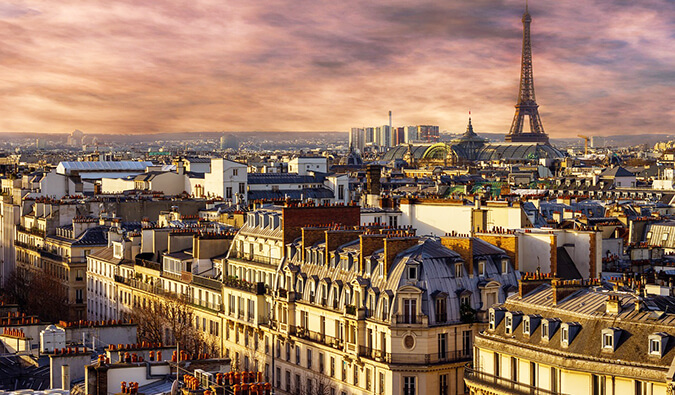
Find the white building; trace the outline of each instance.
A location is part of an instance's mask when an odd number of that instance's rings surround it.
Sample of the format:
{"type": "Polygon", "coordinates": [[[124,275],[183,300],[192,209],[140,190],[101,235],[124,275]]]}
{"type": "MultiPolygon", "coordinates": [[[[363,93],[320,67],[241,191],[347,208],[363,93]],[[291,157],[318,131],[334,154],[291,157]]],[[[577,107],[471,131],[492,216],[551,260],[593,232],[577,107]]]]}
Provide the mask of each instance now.
{"type": "Polygon", "coordinates": [[[247,165],[237,162],[222,158],[212,158],[210,172],[204,174],[203,180],[197,179],[189,182],[194,185],[190,192],[197,196],[211,196],[240,201],[245,201],[247,188],[247,165]]]}

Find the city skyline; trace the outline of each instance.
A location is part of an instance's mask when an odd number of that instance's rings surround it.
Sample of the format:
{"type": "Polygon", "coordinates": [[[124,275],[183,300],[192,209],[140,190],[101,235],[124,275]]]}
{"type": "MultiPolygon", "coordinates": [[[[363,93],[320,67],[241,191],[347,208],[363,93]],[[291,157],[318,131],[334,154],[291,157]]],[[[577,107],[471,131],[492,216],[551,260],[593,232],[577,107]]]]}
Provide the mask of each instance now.
{"type": "MultiPolygon", "coordinates": [[[[444,130],[459,132],[465,128],[469,109],[478,133],[508,133],[517,97],[522,35],[523,1],[434,2],[342,3],[313,2],[307,5],[281,0],[262,5],[200,1],[148,5],[135,1],[104,3],[21,1],[0,4],[2,99],[6,112],[0,124],[0,132],[67,132],[77,129],[90,133],[124,133],[237,130],[347,130],[354,126],[388,124],[387,111],[394,111],[394,125],[437,124],[444,130]]],[[[579,5],[574,2],[531,3],[534,77],[543,125],[552,138],[571,137],[579,133],[601,135],[671,132],[675,123],[672,65],[675,5],[667,0],[654,0],[637,3],[597,0],[579,5]]]]}

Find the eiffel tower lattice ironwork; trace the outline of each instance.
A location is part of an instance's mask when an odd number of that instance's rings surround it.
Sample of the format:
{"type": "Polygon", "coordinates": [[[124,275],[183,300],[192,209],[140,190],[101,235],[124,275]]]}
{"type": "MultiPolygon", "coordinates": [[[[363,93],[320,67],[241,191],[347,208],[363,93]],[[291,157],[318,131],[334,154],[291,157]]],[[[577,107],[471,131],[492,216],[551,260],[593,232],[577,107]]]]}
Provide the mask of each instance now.
{"type": "Polygon", "coordinates": [[[530,34],[530,25],[532,20],[527,5],[522,18],[523,26],[523,41],[520,83],[518,101],[513,121],[509,132],[506,136],[506,141],[511,142],[532,142],[549,143],[548,135],[544,131],[539,114],[535,96],[532,66],[532,52],[530,34]],[[526,116],[529,118],[530,126],[529,132],[523,132],[526,116]]]}

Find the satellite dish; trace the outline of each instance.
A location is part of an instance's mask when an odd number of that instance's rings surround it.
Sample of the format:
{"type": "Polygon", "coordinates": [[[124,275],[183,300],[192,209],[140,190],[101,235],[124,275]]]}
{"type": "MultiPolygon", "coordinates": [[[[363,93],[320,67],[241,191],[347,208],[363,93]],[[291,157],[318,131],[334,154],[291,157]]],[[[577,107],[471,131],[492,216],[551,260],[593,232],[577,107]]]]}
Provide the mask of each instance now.
{"type": "Polygon", "coordinates": [[[178,393],[178,380],[176,379],[172,384],[171,388],[170,395],[177,395],[178,393]]]}

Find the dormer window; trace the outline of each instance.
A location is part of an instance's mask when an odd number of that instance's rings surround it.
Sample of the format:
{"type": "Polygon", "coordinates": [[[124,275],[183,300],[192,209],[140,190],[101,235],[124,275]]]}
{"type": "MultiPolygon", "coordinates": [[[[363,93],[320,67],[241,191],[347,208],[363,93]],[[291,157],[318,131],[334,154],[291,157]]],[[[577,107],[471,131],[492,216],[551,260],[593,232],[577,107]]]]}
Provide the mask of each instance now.
{"type": "Polygon", "coordinates": [[[614,343],[613,334],[611,333],[603,333],[602,336],[602,347],[604,348],[608,348],[613,349],[614,347],[614,343]]]}
{"type": "Polygon", "coordinates": [[[561,325],[561,337],[560,339],[562,347],[568,347],[575,338],[577,334],[581,329],[581,324],[577,322],[567,322],[562,324],[561,325]]]}
{"type": "Polygon", "coordinates": [[[530,321],[529,319],[525,319],[523,323],[523,334],[530,335],[531,332],[530,321]]]}
{"type": "Polygon", "coordinates": [[[463,265],[461,262],[455,264],[455,278],[460,278],[462,277],[463,265]]]}
{"type": "Polygon", "coordinates": [[[617,328],[604,328],[601,333],[602,339],[601,337],[602,345],[602,350],[612,352],[616,350],[621,334],[621,329],[617,328]]]}
{"type": "Polygon", "coordinates": [[[649,353],[652,355],[657,354],[655,355],[660,355],[661,353],[661,343],[659,340],[655,339],[650,339],[649,342],[649,353]]]}
{"type": "Polygon", "coordinates": [[[488,313],[489,319],[489,329],[492,330],[496,329],[496,328],[504,317],[505,309],[501,308],[490,308],[488,313]]]}
{"type": "Polygon", "coordinates": [[[509,260],[507,259],[502,259],[501,263],[502,265],[502,274],[507,274],[509,271],[509,260]]]}
{"type": "Polygon", "coordinates": [[[410,280],[417,280],[417,266],[408,266],[408,273],[407,273],[409,281],[410,280]]]}
{"type": "Polygon", "coordinates": [[[549,342],[557,330],[560,320],[555,318],[553,319],[548,319],[542,320],[542,339],[549,342]]]}
{"type": "Polygon", "coordinates": [[[478,275],[480,276],[484,276],[485,274],[485,261],[479,261],[478,264],[478,275]]]}
{"type": "Polygon", "coordinates": [[[664,355],[666,346],[667,345],[669,334],[661,332],[649,335],[649,356],[655,356],[660,358],[664,355]]]}
{"type": "Polygon", "coordinates": [[[506,312],[505,317],[505,334],[513,334],[518,325],[519,325],[522,318],[522,312],[506,312]]]}
{"type": "Polygon", "coordinates": [[[669,236],[669,234],[668,233],[664,233],[662,237],[662,241],[667,241],[669,236]]]}

